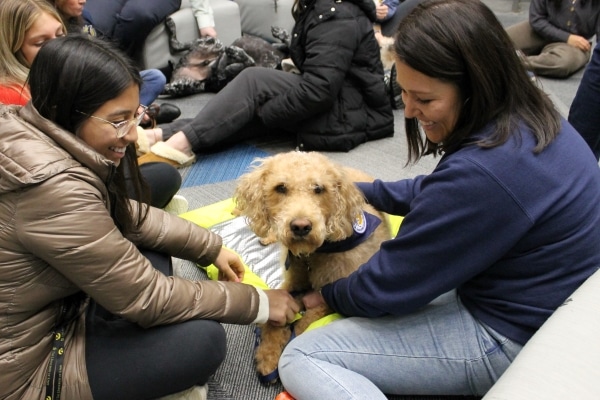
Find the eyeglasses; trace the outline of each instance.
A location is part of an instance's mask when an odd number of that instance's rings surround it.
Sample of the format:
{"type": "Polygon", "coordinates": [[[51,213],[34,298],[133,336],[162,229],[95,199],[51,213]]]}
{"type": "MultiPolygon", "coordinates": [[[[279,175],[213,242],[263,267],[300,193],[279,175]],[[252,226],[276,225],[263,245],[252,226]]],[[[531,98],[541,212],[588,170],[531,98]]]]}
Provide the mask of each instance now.
{"type": "Polygon", "coordinates": [[[96,119],[109,124],[115,128],[116,132],[116,137],[121,138],[125,136],[131,129],[131,128],[140,124],[148,108],[148,107],[140,104],[142,111],[135,117],[129,120],[125,120],[118,123],[114,123],[105,119],[98,117],[76,110],[75,111],[90,118],[96,119]]]}

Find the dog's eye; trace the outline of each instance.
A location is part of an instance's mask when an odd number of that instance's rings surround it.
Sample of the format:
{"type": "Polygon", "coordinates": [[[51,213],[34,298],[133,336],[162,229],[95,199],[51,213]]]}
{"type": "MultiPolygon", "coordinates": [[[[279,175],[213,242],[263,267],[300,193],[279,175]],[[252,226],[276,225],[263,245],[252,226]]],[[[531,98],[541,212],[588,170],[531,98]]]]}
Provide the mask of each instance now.
{"type": "Polygon", "coordinates": [[[315,185],[313,189],[314,193],[316,194],[320,194],[324,192],[325,190],[325,188],[323,186],[319,185],[315,185]]]}
{"type": "Polygon", "coordinates": [[[278,193],[283,194],[287,193],[287,189],[285,185],[284,184],[280,184],[275,187],[275,191],[278,193]]]}

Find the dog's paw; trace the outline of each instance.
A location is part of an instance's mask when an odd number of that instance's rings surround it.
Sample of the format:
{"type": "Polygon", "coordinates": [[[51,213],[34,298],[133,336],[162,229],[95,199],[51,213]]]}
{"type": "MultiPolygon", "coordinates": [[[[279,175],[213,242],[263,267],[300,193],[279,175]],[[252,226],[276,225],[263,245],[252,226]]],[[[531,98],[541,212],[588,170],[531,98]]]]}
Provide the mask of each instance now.
{"type": "Polygon", "coordinates": [[[261,245],[266,246],[271,244],[277,242],[277,239],[274,233],[270,232],[268,236],[263,237],[259,238],[259,241],[261,245]]]}
{"type": "Polygon", "coordinates": [[[229,64],[240,63],[246,67],[255,65],[254,59],[243,49],[237,46],[231,46],[226,47],[225,52],[229,60],[229,64]]]}
{"type": "Polygon", "coordinates": [[[206,91],[206,86],[205,81],[202,81],[186,78],[174,80],[170,83],[166,84],[164,88],[162,93],[174,97],[181,97],[204,92],[206,91]]]}
{"type": "Polygon", "coordinates": [[[289,44],[289,40],[290,36],[287,30],[281,27],[275,26],[271,26],[271,32],[273,37],[278,39],[282,41],[284,43],[289,44]]]}
{"type": "Polygon", "coordinates": [[[290,327],[276,327],[268,325],[263,325],[260,334],[260,339],[255,350],[255,355],[256,370],[259,375],[262,382],[267,384],[276,382],[278,378],[277,370],[279,359],[284,348],[290,340],[292,333],[290,327]]]}
{"type": "Polygon", "coordinates": [[[256,370],[260,377],[262,382],[266,384],[274,384],[278,379],[277,371],[279,358],[283,349],[283,348],[276,349],[270,348],[273,346],[261,345],[256,350],[255,356],[256,364],[256,370]]]}

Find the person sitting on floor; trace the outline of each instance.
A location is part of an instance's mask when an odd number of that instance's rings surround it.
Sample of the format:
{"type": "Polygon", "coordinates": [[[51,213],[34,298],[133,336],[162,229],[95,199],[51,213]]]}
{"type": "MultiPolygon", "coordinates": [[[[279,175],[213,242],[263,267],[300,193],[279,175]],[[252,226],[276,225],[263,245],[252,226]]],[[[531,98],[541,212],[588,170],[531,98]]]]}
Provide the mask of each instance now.
{"type": "MultiPolygon", "coordinates": [[[[30,99],[29,87],[26,82],[30,66],[43,44],[48,41],[65,35],[66,29],[61,18],[54,7],[44,0],[1,0],[0,5],[0,69],[0,103],[4,104],[25,105],[30,99]]],[[[187,206],[187,202],[182,196],[175,196],[181,186],[182,179],[178,171],[168,164],[159,162],[146,164],[140,168],[145,181],[149,185],[151,205],[178,213],[184,211],[187,206]]],[[[129,193],[135,197],[134,192],[129,193]]]]}
{"type": "Polygon", "coordinates": [[[256,67],[246,68],[213,97],[193,119],[181,119],[147,132],[149,140],[165,140],[151,147],[151,151],[140,158],[140,163],[155,160],[170,160],[174,166],[187,166],[195,160],[195,153],[209,151],[247,139],[275,133],[293,138],[295,146],[302,150],[348,151],[362,143],[394,135],[392,108],[386,94],[378,46],[373,33],[373,23],[376,17],[375,4],[370,0],[352,0],[333,4],[328,0],[295,0],[293,7],[293,14],[296,22],[291,35],[290,56],[300,75],[279,70],[256,67]]]}
{"type": "Polygon", "coordinates": [[[591,47],[590,40],[595,34],[597,38],[600,31],[600,2],[595,0],[566,1],[562,0],[531,0],[528,20],[508,27],[506,30],[516,49],[524,53],[524,61],[527,67],[537,75],[558,78],[567,78],[585,66],[589,59],[591,47]]]}
{"type": "Polygon", "coordinates": [[[600,158],[600,60],[600,43],[597,43],[595,47],[590,61],[584,73],[569,111],[568,120],[581,135],[589,146],[598,161],[600,158]]]}
{"type": "Polygon", "coordinates": [[[299,306],[285,290],[261,290],[239,282],[244,274],[239,256],[222,247],[222,238],[194,223],[129,198],[124,168],[129,168],[135,190],[143,201],[144,194],[132,144],[136,141],[141,80],[137,68],[108,42],[79,34],[47,40],[33,61],[29,77],[31,100],[24,107],[0,105],[0,143],[4,143],[0,165],[3,172],[0,193],[0,259],[2,326],[0,333],[0,398],[39,399],[48,396],[69,400],[150,399],[196,389],[195,385],[204,385],[226,356],[226,335],[219,322],[242,324],[270,321],[280,325],[292,322],[299,306]],[[171,256],[186,259],[204,266],[214,263],[223,281],[194,281],[172,276],[171,256]]]}
{"type": "Polygon", "coordinates": [[[387,400],[386,395],[484,395],[510,365],[522,348],[549,317],[600,265],[600,168],[580,135],[562,118],[546,94],[529,77],[500,21],[483,2],[470,0],[425,0],[400,22],[394,46],[399,83],[403,90],[405,123],[411,163],[428,154],[442,154],[438,164],[429,175],[392,182],[357,183],[370,204],[386,213],[405,216],[395,238],[383,244],[376,254],[351,275],[303,296],[307,309],[324,304],[347,317],[300,335],[287,344],[277,368],[284,387],[296,399],[354,399],[387,400]]]}

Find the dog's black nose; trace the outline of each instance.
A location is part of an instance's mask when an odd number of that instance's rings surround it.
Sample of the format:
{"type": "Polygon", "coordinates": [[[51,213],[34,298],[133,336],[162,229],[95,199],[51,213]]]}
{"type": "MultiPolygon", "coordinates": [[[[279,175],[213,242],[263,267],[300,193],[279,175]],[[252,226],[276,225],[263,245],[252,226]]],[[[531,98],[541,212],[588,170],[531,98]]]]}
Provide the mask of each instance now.
{"type": "Polygon", "coordinates": [[[311,223],[308,219],[302,218],[297,218],[299,219],[294,219],[290,224],[290,228],[294,235],[302,237],[307,235],[311,232],[312,228],[312,224],[311,223]]]}

